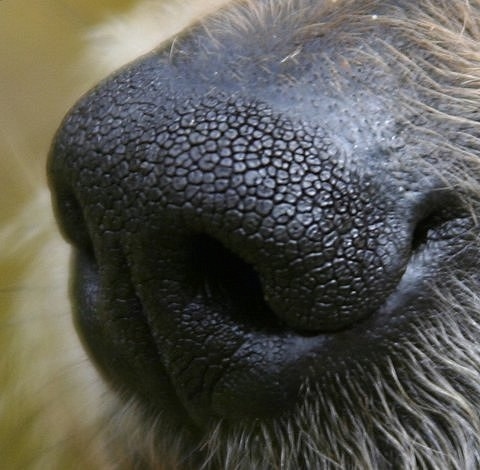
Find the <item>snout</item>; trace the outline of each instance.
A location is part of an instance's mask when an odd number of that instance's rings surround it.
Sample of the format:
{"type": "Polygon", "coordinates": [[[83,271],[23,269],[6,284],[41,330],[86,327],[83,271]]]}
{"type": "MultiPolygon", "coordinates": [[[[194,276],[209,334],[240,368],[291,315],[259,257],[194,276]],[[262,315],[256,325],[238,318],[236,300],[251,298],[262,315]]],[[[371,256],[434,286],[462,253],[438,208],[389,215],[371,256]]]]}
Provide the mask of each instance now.
{"type": "Polygon", "coordinates": [[[421,306],[430,275],[442,262],[435,252],[449,237],[452,215],[455,198],[436,181],[419,173],[413,180],[390,174],[389,166],[367,158],[368,151],[352,153],[352,145],[342,145],[341,129],[333,136],[330,115],[308,123],[277,109],[269,95],[265,100],[228,88],[212,92],[204,83],[192,88],[152,57],[114,77],[86,96],[65,120],[52,149],[49,171],[57,212],[66,237],[73,243],[75,251],[73,293],[77,323],[82,337],[105,375],[124,394],[132,393],[160,411],[171,406],[200,425],[217,418],[234,419],[278,415],[290,409],[305,382],[322,383],[329,374],[386,353],[421,306]]]}

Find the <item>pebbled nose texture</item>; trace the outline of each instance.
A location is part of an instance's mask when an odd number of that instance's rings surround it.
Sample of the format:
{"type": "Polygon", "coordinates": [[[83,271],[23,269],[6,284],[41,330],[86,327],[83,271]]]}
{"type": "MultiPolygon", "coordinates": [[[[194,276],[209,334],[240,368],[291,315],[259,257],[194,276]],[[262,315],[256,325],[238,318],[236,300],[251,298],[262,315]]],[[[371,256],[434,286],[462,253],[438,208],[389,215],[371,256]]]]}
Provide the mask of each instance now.
{"type": "Polygon", "coordinates": [[[245,261],[257,273],[265,301],[274,313],[290,327],[307,331],[340,329],[364,318],[380,305],[401,276],[405,250],[396,239],[385,210],[368,181],[359,181],[359,177],[343,166],[332,143],[317,130],[297,127],[273,114],[267,107],[257,104],[247,104],[239,100],[227,102],[214,99],[201,101],[174,115],[149,150],[162,157],[143,166],[157,176],[159,182],[148,199],[167,221],[169,236],[180,241],[174,250],[187,251],[190,236],[200,233],[208,235],[245,261]]]}
{"type": "MultiPolygon", "coordinates": [[[[457,204],[426,171],[417,171],[423,156],[436,155],[436,144],[423,150],[414,134],[409,136],[404,119],[396,119],[395,101],[380,99],[364,87],[365,77],[340,90],[319,61],[317,71],[309,59],[292,65],[299,80],[291,82],[286,75],[258,71],[254,62],[246,73],[240,61],[229,74],[214,66],[195,47],[192,53],[172,60],[168,51],[142,58],[89,93],[67,116],[55,140],[49,160],[49,175],[58,217],[74,249],[72,293],[75,320],[86,345],[103,374],[128,399],[134,397],[163,416],[172,412],[172,423],[206,425],[212,419],[238,420],[277,416],[292,409],[303,384],[330,386],[332,378],[345,377],[363,361],[371,364],[397,346],[398,339],[423,312],[431,312],[429,283],[453,264],[453,254],[464,249],[457,204]]],[[[383,84],[374,76],[381,97],[394,88],[390,75],[383,84]]]]}
{"type": "Polygon", "coordinates": [[[213,416],[237,418],[273,415],[293,404],[302,382],[318,376],[355,344],[358,351],[368,351],[377,340],[375,328],[394,331],[393,309],[411,294],[416,277],[414,268],[405,279],[399,296],[394,295],[409,262],[413,229],[420,216],[415,196],[395,198],[395,191],[401,192],[401,182],[389,179],[386,171],[368,165],[331,137],[334,126],[323,126],[321,120],[310,125],[275,106],[275,100],[258,101],[247,91],[228,89],[224,92],[182,82],[184,71],[172,80],[173,71],[154,56],[118,74],[85,97],[65,120],[52,148],[49,170],[56,207],[64,232],[77,248],[73,286],[76,319],[87,346],[108,377],[122,390],[127,386],[161,410],[175,408],[175,397],[196,423],[204,423],[213,416]]]}
{"type": "MultiPolygon", "coordinates": [[[[149,105],[136,106],[136,111],[116,103],[116,97],[103,96],[100,104],[93,98],[64,126],[67,136],[58,145],[68,145],[68,151],[57,148],[56,155],[70,154],[67,158],[57,158],[57,164],[67,165],[66,172],[74,173],[72,185],[85,210],[91,233],[123,231],[130,235],[126,243],[135,263],[135,257],[148,260],[153,251],[164,272],[157,274],[180,280],[196,267],[191,252],[200,234],[219,245],[212,253],[215,258],[224,248],[244,262],[270,313],[290,328],[305,331],[336,331],[364,319],[381,305],[398,283],[408,258],[410,240],[405,222],[398,222],[387,201],[366,175],[361,176],[348,166],[334,144],[320,129],[294,123],[274,113],[267,105],[240,98],[205,97],[187,101],[173,100],[170,108],[152,111],[149,105]],[[91,140],[81,141],[82,155],[78,160],[71,154],[81,136],[85,135],[85,115],[93,116],[88,132],[91,140]],[[125,133],[121,118],[128,112],[131,128],[125,133]]],[[[185,297],[197,295],[187,280],[178,286],[185,297]]],[[[145,274],[139,273],[137,282],[144,283],[145,274]]],[[[221,278],[231,269],[227,265],[221,278]]]]}

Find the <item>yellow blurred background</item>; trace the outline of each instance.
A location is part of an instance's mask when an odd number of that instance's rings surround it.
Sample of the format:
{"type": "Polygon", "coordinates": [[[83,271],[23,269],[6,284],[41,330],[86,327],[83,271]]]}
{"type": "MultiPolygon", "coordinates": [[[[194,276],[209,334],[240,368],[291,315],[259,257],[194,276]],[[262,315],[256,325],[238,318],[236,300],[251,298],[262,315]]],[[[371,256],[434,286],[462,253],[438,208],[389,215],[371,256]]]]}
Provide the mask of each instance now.
{"type": "Polygon", "coordinates": [[[99,78],[90,70],[82,70],[82,52],[88,32],[96,24],[117,12],[125,10],[134,3],[129,0],[11,0],[0,0],[0,224],[4,223],[27,201],[29,196],[44,178],[45,158],[54,132],[66,110],[81,94],[99,78]]]}
{"type": "Polygon", "coordinates": [[[128,9],[134,2],[129,0],[0,0],[0,470],[103,468],[91,453],[92,444],[71,432],[72,436],[62,436],[70,409],[62,401],[72,386],[62,372],[57,380],[59,386],[43,373],[58,350],[53,349],[42,363],[37,361],[56,335],[65,336],[62,324],[70,325],[67,306],[61,319],[51,315],[51,297],[56,298],[55,290],[66,288],[51,284],[51,272],[56,266],[49,266],[37,274],[33,284],[25,280],[24,273],[30,270],[29,264],[41,250],[54,259],[52,245],[42,232],[42,218],[48,218],[47,224],[52,226],[51,215],[43,208],[37,216],[36,205],[24,212],[24,207],[45,185],[45,161],[53,135],[67,109],[102,76],[90,67],[85,71],[84,50],[88,33],[94,26],[115,13],[128,9]],[[41,423],[38,417],[43,414],[49,415],[41,423]],[[59,448],[51,442],[63,443],[59,448]]]}

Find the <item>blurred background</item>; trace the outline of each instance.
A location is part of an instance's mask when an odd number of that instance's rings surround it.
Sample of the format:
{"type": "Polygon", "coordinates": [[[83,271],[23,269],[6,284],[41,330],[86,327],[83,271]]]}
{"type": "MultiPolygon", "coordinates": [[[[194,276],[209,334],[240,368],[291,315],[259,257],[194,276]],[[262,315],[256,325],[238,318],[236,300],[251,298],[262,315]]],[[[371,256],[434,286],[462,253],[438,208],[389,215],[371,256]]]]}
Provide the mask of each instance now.
{"type": "MultiPolygon", "coordinates": [[[[70,418],[72,403],[66,398],[81,386],[67,378],[67,370],[78,366],[79,359],[71,356],[66,347],[57,344],[60,337],[70,344],[74,342],[66,332],[71,330],[68,304],[58,306],[58,297],[65,299],[65,282],[56,282],[55,278],[65,279],[66,259],[59,267],[57,250],[67,250],[55,234],[49,208],[48,194],[45,190],[45,161],[53,135],[69,107],[104,74],[91,66],[86,66],[85,49],[89,32],[98,24],[114,14],[128,10],[134,2],[126,0],[0,0],[0,469],[13,470],[105,468],[95,454],[91,438],[84,438],[79,425],[83,419],[70,418]],[[52,259],[50,264],[41,262],[36,272],[30,266],[39,260],[52,259]],[[50,367],[61,359],[57,368],[50,367]],[[55,309],[63,311],[63,316],[56,313],[55,309]],[[30,280],[26,280],[25,273],[30,273],[30,280]]],[[[85,414],[86,409],[79,406],[76,415],[85,414]]]]}
{"type": "Polygon", "coordinates": [[[134,3],[130,0],[11,0],[0,0],[0,224],[5,223],[28,199],[40,182],[44,183],[45,159],[53,135],[68,107],[99,78],[91,69],[85,71],[84,49],[88,32],[98,23],[117,13],[127,10],[134,3]]]}

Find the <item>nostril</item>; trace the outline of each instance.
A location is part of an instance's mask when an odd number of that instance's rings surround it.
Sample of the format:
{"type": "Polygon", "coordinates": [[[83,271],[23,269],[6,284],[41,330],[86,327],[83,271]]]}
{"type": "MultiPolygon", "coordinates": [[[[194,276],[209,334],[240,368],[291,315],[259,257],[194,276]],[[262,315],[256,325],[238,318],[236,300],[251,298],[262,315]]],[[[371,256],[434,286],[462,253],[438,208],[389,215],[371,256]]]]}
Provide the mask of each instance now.
{"type": "Polygon", "coordinates": [[[457,232],[457,228],[464,225],[464,221],[467,215],[464,207],[457,195],[452,195],[447,190],[433,193],[422,205],[424,215],[420,217],[415,226],[412,237],[411,248],[413,254],[417,253],[426,248],[429,244],[450,238],[457,232]]]}
{"type": "Polygon", "coordinates": [[[228,296],[232,298],[243,297],[241,291],[248,292],[250,297],[260,298],[262,294],[260,282],[254,268],[246,263],[239,257],[223,246],[221,242],[205,234],[197,234],[191,240],[189,265],[191,269],[191,278],[192,286],[204,292],[207,297],[228,296]]]}
{"type": "Polygon", "coordinates": [[[70,190],[65,191],[57,191],[55,206],[59,222],[66,238],[70,240],[76,248],[80,250],[89,257],[94,258],[94,250],[93,243],[87,225],[82,207],[75,195],[70,190]]]}
{"type": "Polygon", "coordinates": [[[429,238],[434,231],[441,225],[442,219],[441,214],[437,212],[433,212],[424,217],[419,221],[415,227],[412,238],[412,253],[415,253],[421,250],[427,243],[429,238]]]}
{"type": "Polygon", "coordinates": [[[191,238],[189,243],[188,270],[188,287],[193,291],[195,296],[199,296],[206,302],[226,305],[230,308],[221,310],[230,312],[235,319],[245,325],[260,327],[274,327],[283,324],[265,301],[261,281],[254,267],[224,246],[221,242],[206,234],[197,234],[191,238]]]}

